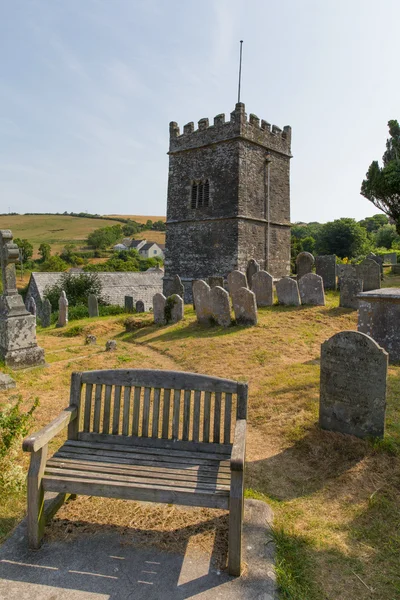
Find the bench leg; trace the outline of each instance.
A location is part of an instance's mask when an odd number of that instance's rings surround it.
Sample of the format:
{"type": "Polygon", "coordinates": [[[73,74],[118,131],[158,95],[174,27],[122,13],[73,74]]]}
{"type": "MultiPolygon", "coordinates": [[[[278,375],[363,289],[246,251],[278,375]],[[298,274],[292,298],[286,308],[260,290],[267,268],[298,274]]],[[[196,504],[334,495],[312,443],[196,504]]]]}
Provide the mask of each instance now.
{"type": "Polygon", "coordinates": [[[42,479],[44,472],[47,458],[48,446],[46,445],[31,455],[31,461],[27,479],[27,491],[28,513],[27,517],[28,531],[28,542],[30,547],[37,550],[40,546],[44,531],[45,523],[44,500],[44,492],[42,483],[42,479]]]}
{"type": "Polygon", "coordinates": [[[244,475],[243,471],[231,471],[231,478],[230,499],[229,512],[229,538],[228,561],[228,571],[231,576],[240,576],[241,570],[241,549],[242,527],[244,503],[244,475]]]}

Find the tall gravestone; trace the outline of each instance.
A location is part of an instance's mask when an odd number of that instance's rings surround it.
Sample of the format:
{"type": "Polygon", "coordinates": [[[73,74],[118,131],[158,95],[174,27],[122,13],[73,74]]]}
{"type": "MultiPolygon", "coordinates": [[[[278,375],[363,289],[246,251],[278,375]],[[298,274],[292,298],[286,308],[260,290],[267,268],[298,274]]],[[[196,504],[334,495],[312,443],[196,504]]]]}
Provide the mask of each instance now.
{"type": "Polygon", "coordinates": [[[169,291],[169,296],[175,295],[175,294],[181,297],[182,298],[184,298],[184,286],[181,281],[181,279],[179,275],[175,275],[172,280],[170,284],[169,291]]]}
{"type": "Polygon", "coordinates": [[[170,315],[168,315],[168,322],[175,323],[183,319],[184,317],[184,302],[182,298],[176,294],[171,295],[173,296],[168,297],[167,301],[171,306],[170,315]]]}
{"type": "Polygon", "coordinates": [[[209,285],[205,281],[201,280],[197,280],[193,282],[192,291],[193,289],[193,297],[197,320],[201,324],[210,324],[212,318],[211,301],[210,294],[211,290],[209,285]]]}
{"type": "Polygon", "coordinates": [[[61,293],[59,300],[59,309],[58,320],[56,326],[58,328],[66,326],[68,322],[68,306],[69,304],[64,289],[61,293]]]}
{"type": "Polygon", "coordinates": [[[296,265],[297,279],[298,281],[305,275],[312,272],[312,269],[315,262],[314,256],[308,252],[302,252],[297,255],[296,261],[296,265]]]}
{"type": "Polygon", "coordinates": [[[132,296],[125,296],[124,299],[124,303],[125,311],[129,313],[133,313],[134,311],[134,300],[132,296]]]}
{"type": "Polygon", "coordinates": [[[51,321],[52,309],[51,304],[48,298],[45,298],[42,303],[41,314],[41,326],[44,328],[50,327],[51,323],[51,321]]]}
{"type": "Polygon", "coordinates": [[[381,272],[379,264],[374,260],[366,258],[360,264],[356,265],[356,270],[358,278],[362,279],[363,283],[363,292],[380,289],[381,285],[381,272]]]}
{"type": "Polygon", "coordinates": [[[388,354],[370,337],[362,333],[353,331],[344,331],[335,335],[321,345],[320,402],[319,423],[322,428],[363,438],[370,436],[383,438],[384,433],[385,414],[386,404],[386,385],[388,365],[388,354]]]}
{"type": "Polygon", "coordinates": [[[247,282],[247,278],[245,274],[237,270],[233,270],[227,277],[228,283],[228,287],[230,296],[233,297],[234,293],[242,287],[247,288],[248,286],[247,282]]]}
{"type": "Polygon", "coordinates": [[[348,308],[357,309],[359,304],[358,296],[363,290],[363,283],[362,279],[359,279],[355,273],[354,275],[342,277],[340,280],[340,301],[339,306],[344,308],[348,308]]]}
{"type": "Polygon", "coordinates": [[[210,301],[212,314],[214,319],[220,326],[224,327],[228,327],[231,323],[230,305],[228,292],[220,286],[216,286],[210,289],[210,301]]]}
{"type": "Polygon", "coordinates": [[[92,294],[89,294],[88,299],[88,307],[89,317],[93,318],[94,317],[98,317],[99,315],[98,301],[96,295],[92,294]]]}
{"type": "Polygon", "coordinates": [[[322,277],[313,273],[307,273],[301,277],[298,283],[299,291],[302,304],[307,305],[325,306],[325,298],[323,282],[322,277]]]}
{"type": "Polygon", "coordinates": [[[255,294],[256,298],[257,307],[261,307],[270,306],[273,304],[273,278],[267,271],[261,270],[253,275],[252,280],[252,290],[255,294]]]}
{"type": "Polygon", "coordinates": [[[279,304],[293,306],[300,306],[301,302],[298,285],[297,281],[289,277],[285,277],[277,281],[275,285],[279,304]]]}
{"type": "Polygon", "coordinates": [[[254,259],[250,259],[248,262],[246,270],[246,275],[249,288],[252,289],[252,281],[253,275],[254,275],[260,270],[260,266],[258,262],[254,259]]]}
{"type": "Polygon", "coordinates": [[[0,255],[3,289],[3,293],[0,299],[0,358],[10,368],[15,369],[45,365],[44,350],[37,345],[36,334],[36,317],[30,314],[26,309],[22,298],[17,291],[15,264],[19,259],[19,250],[17,245],[12,242],[13,237],[11,230],[0,230],[0,255]]]}
{"type": "Polygon", "coordinates": [[[247,288],[243,287],[235,291],[234,295],[232,297],[233,308],[234,310],[236,322],[243,325],[257,325],[258,318],[257,313],[257,308],[255,294],[247,288]]]}
{"type": "Polygon", "coordinates": [[[155,324],[162,325],[166,324],[165,312],[166,298],[162,293],[156,293],[153,297],[153,310],[154,320],[155,324]]]}
{"type": "Polygon", "coordinates": [[[337,266],[336,263],[336,255],[321,255],[316,257],[315,261],[316,267],[316,274],[322,277],[325,290],[337,290],[336,273],[337,266]]]}

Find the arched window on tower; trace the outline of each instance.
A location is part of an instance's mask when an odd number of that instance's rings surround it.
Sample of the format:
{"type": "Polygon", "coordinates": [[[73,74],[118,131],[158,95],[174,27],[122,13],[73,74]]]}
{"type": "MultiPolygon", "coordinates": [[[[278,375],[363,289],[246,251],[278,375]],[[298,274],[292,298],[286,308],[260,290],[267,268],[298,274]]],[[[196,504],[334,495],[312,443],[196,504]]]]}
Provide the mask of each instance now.
{"type": "Polygon", "coordinates": [[[191,196],[191,208],[193,209],[197,208],[197,195],[198,187],[197,183],[193,181],[192,183],[191,196]]]}
{"type": "Polygon", "coordinates": [[[207,180],[200,180],[196,181],[192,180],[191,185],[190,206],[192,209],[196,209],[210,206],[210,186],[208,178],[207,180]]]}
{"type": "Polygon", "coordinates": [[[209,180],[207,179],[204,184],[203,201],[204,208],[209,206],[209,180]]]}
{"type": "Polygon", "coordinates": [[[202,181],[199,183],[198,190],[197,207],[199,208],[203,207],[204,189],[204,185],[202,181]]]}

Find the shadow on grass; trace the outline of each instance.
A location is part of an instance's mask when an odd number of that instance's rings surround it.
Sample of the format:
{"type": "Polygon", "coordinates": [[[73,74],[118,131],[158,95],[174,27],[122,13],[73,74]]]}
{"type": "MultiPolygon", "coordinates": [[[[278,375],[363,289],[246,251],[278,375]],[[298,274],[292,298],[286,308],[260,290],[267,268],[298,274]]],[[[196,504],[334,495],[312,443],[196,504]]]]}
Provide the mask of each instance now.
{"type": "Polygon", "coordinates": [[[115,337],[123,337],[126,342],[141,342],[139,340],[159,331],[159,335],[149,338],[148,343],[152,344],[159,341],[167,341],[180,340],[190,338],[213,338],[234,335],[241,331],[249,329],[249,327],[238,325],[232,325],[228,328],[224,328],[216,325],[214,326],[201,325],[196,322],[191,322],[186,325],[171,329],[170,327],[161,327],[154,325],[132,332],[131,336],[124,332],[115,337]]]}

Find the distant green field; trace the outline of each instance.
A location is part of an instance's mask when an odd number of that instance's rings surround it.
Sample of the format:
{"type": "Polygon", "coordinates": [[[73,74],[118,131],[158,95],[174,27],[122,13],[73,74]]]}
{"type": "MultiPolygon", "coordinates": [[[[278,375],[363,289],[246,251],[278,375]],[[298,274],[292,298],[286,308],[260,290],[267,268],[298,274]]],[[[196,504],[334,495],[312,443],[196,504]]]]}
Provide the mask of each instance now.
{"type": "MultiPolygon", "coordinates": [[[[52,247],[53,253],[60,252],[65,245],[69,243],[73,243],[80,247],[84,247],[87,236],[94,230],[101,227],[116,225],[118,223],[114,220],[102,219],[84,218],[60,215],[8,215],[4,216],[0,216],[0,229],[11,229],[13,233],[14,237],[27,238],[34,247],[34,251],[36,256],[39,245],[43,242],[49,243],[52,247]]],[[[145,231],[139,237],[145,237],[149,240],[164,243],[165,233],[145,231]]],[[[149,217],[140,217],[132,216],[131,218],[140,222],[146,221],[149,217]]],[[[165,219],[162,216],[151,220],[165,219]]],[[[125,216],[122,218],[129,218],[125,216]]]]}

